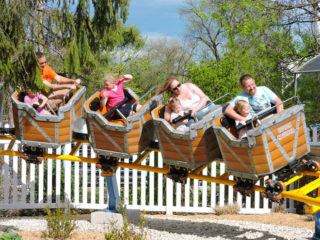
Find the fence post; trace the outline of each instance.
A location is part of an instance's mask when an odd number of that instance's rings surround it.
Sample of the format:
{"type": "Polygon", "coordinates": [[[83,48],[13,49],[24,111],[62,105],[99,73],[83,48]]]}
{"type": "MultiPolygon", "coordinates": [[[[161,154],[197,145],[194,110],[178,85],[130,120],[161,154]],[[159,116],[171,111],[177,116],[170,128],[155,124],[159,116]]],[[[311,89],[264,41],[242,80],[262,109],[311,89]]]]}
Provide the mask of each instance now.
{"type": "Polygon", "coordinates": [[[166,194],[166,214],[168,215],[172,215],[173,213],[172,206],[173,208],[173,181],[171,179],[167,178],[166,179],[166,187],[167,185],[166,194]]]}
{"type": "MultiPolygon", "coordinates": [[[[64,203],[66,204],[70,202],[72,202],[71,197],[72,174],[71,171],[71,162],[69,161],[64,160],[63,162],[64,170],[64,203]]],[[[71,150],[71,144],[66,144],[64,150],[63,154],[68,154],[71,150]]]]}
{"type": "MultiPolygon", "coordinates": [[[[160,173],[158,175],[158,190],[157,194],[158,200],[158,206],[163,206],[163,175],[164,174],[160,173]]],[[[157,154],[158,158],[158,167],[161,168],[163,167],[163,161],[161,153],[157,153],[153,152],[153,154],[157,154]]]]}

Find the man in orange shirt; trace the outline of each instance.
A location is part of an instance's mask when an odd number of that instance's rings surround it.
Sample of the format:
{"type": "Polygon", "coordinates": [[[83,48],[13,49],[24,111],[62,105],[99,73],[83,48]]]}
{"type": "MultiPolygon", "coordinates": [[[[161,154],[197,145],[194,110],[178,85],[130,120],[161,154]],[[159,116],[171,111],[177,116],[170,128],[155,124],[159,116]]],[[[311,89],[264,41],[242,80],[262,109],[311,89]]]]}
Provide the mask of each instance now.
{"type": "Polygon", "coordinates": [[[78,79],[71,79],[58,75],[47,63],[45,55],[41,52],[37,52],[36,54],[38,58],[39,66],[41,70],[41,76],[43,84],[52,90],[48,98],[48,102],[52,107],[55,110],[57,110],[58,106],[62,104],[63,98],[68,92],[71,89],[76,89],[76,86],[80,84],[82,80],[78,79]],[[54,80],[58,83],[56,84],[51,82],[54,80]]]}

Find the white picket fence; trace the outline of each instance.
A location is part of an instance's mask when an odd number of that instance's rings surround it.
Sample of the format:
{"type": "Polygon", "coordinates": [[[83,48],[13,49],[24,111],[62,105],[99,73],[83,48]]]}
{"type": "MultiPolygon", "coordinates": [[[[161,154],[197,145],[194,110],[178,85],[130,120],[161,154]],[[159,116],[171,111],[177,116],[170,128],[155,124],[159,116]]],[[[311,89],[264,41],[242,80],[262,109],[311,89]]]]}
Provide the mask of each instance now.
{"type": "MultiPolygon", "coordinates": [[[[311,145],[316,145],[320,146],[320,129],[317,129],[315,126],[314,128],[310,129],[309,133],[310,137],[309,137],[311,145]]],[[[320,125],[319,126],[320,128],[320,125]]]]}
{"type": "MultiPolygon", "coordinates": [[[[93,164],[48,159],[38,165],[30,164],[24,160],[15,156],[1,156],[0,167],[0,209],[32,209],[49,207],[65,206],[70,203],[74,207],[82,209],[106,209],[108,205],[108,195],[104,177],[100,177],[100,170],[93,164]]],[[[175,183],[167,178],[163,174],[129,169],[119,168],[116,173],[118,187],[122,201],[130,209],[139,209],[149,211],[164,212],[168,214],[175,212],[202,213],[213,213],[216,206],[238,203],[241,213],[267,213],[272,211],[272,206],[267,199],[260,198],[260,192],[255,192],[253,197],[243,197],[238,193],[234,193],[232,187],[210,182],[188,179],[186,184],[175,183]]],[[[222,175],[225,171],[224,164],[214,162],[211,166],[203,170],[201,174],[215,177],[222,175]]],[[[163,161],[160,153],[154,152],[141,164],[150,166],[163,167],[163,161]]],[[[94,158],[96,154],[85,143],[77,155],[94,158]]],[[[295,212],[295,202],[291,200],[286,200],[287,211],[295,212]]],[[[56,154],[69,153],[71,148],[71,144],[57,150],[56,154]]],[[[315,131],[310,133],[312,143],[319,142],[319,134],[315,131]]],[[[0,144],[1,149],[6,149],[10,142],[2,140],[0,144]]],[[[17,143],[12,149],[16,151],[20,148],[17,143]]],[[[48,149],[48,153],[53,153],[52,149],[48,149]]],[[[123,162],[129,162],[129,159],[124,159],[123,162]]]]}

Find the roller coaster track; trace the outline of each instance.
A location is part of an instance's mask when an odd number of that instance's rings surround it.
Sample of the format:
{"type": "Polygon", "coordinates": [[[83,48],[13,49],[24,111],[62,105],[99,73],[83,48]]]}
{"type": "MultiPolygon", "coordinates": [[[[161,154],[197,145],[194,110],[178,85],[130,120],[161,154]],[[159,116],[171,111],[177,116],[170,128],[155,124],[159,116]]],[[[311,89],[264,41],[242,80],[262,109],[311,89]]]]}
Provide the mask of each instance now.
{"type": "MultiPolygon", "coordinates": [[[[306,211],[309,213],[317,213],[320,209],[320,202],[319,189],[316,197],[310,196],[312,192],[320,188],[320,171],[315,172],[309,171],[303,171],[288,179],[287,181],[283,182],[284,188],[281,193],[281,197],[306,203],[306,211]],[[305,185],[301,187],[290,190],[287,190],[287,186],[297,181],[306,176],[308,176],[311,181],[305,185]]],[[[75,156],[75,154],[82,144],[88,144],[88,141],[84,140],[76,140],[74,145],[69,154],[62,155],[43,153],[43,158],[48,159],[53,159],[91,163],[95,164],[99,163],[99,158],[88,158],[75,156]]],[[[148,150],[139,155],[135,162],[131,163],[118,162],[116,167],[127,168],[146,171],[165,174],[168,174],[170,170],[168,166],[161,168],[141,165],[142,161],[153,151],[160,151],[157,149],[148,149],[148,150]]],[[[201,167],[187,174],[188,178],[232,186],[236,185],[236,181],[229,179],[230,174],[226,173],[218,177],[207,176],[199,173],[207,166],[201,166],[201,167]]],[[[14,156],[19,157],[24,157],[24,153],[22,152],[10,150],[15,142],[15,137],[8,135],[1,135],[0,139],[5,140],[11,140],[7,148],[8,149],[0,150],[0,155],[14,156]]],[[[259,186],[255,185],[253,188],[254,191],[262,192],[266,191],[266,187],[259,186]]],[[[314,156],[316,158],[320,156],[314,154],[319,153],[320,147],[311,148],[311,152],[314,156]]],[[[101,175],[104,176],[111,176],[113,173],[102,170],[101,175]]]]}

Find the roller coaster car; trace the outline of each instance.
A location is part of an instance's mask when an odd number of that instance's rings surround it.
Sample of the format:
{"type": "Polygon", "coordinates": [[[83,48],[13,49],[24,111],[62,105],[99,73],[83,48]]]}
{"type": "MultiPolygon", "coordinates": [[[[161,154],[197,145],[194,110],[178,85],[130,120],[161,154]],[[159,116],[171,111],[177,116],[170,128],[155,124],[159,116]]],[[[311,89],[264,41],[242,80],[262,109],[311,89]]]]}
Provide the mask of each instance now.
{"type": "Polygon", "coordinates": [[[221,155],[217,141],[212,126],[214,120],[214,116],[222,114],[222,110],[220,106],[210,112],[199,121],[190,125],[190,131],[184,132],[175,130],[164,118],[165,105],[161,105],[152,111],[152,115],[159,143],[160,150],[162,154],[163,159],[166,164],[174,166],[178,168],[185,168],[191,170],[193,170],[201,166],[206,165],[215,160],[221,160],[221,155]]]}
{"type": "MultiPolygon", "coordinates": [[[[238,140],[234,130],[231,122],[226,121],[226,117],[222,114],[216,118],[213,127],[217,137],[220,148],[228,173],[240,179],[256,180],[265,175],[274,173],[280,181],[286,180],[292,172],[290,168],[296,166],[299,159],[309,153],[310,149],[304,112],[304,105],[295,105],[278,114],[269,115],[268,117],[262,118],[260,126],[251,129],[247,132],[248,140],[238,140]]],[[[268,115],[268,111],[264,111],[264,115],[268,115]]]]}
{"type": "Polygon", "coordinates": [[[72,141],[72,134],[75,128],[82,128],[84,111],[82,106],[84,102],[85,87],[80,86],[73,95],[66,103],[65,105],[60,107],[56,115],[46,115],[40,114],[29,104],[23,102],[23,92],[17,91],[13,93],[11,97],[13,105],[13,111],[15,130],[16,139],[21,141],[22,144],[33,148],[56,148],[63,144],[68,143],[72,141]]]}
{"type": "MultiPolygon", "coordinates": [[[[86,119],[89,136],[89,141],[96,153],[101,156],[120,158],[126,158],[143,151],[153,143],[155,139],[151,115],[151,110],[157,106],[162,101],[163,95],[158,95],[153,97],[144,104],[142,106],[138,112],[131,116],[117,120],[113,120],[105,117],[108,113],[113,111],[117,106],[107,112],[106,107],[104,107],[100,112],[100,92],[98,91],[87,100],[84,106],[86,114],[86,119]]],[[[124,89],[126,100],[132,103],[138,102],[138,98],[134,92],[128,88],[124,89]]],[[[143,98],[142,96],[139,101],[143,98]]]]}

